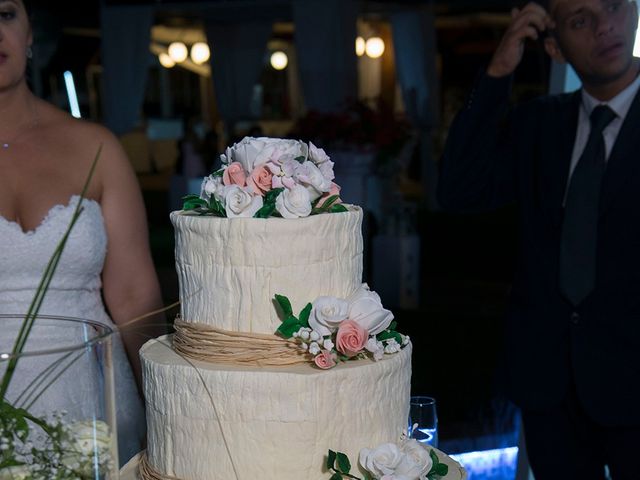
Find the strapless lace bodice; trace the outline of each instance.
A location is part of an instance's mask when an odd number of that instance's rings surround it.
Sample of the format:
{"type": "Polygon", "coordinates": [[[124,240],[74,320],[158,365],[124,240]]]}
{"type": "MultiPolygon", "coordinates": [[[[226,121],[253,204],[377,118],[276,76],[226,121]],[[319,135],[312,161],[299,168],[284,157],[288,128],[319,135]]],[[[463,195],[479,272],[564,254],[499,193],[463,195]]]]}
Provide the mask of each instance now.
{"type": "MultiPolygon", "coordinates": [[[[74,194],[67,205],[54,205],[36,229],[26,232],[15,222],[9,221],[0,216],[0,293],[12,292],[19,293],[26,290],[30,293],[35,289],[51,256],[67,228],[80,198],[74,194]]],[[[99,291],[101,286],[100,278],[106,251],[107,239],[100,206],[97,202],[85,198],[82,203],[83,210],[72,231],[54,277],[50,286],[50,290],[80,290],[99,291]]]]}
{"type": "MultiPolygon", "coordinates": [[[[107,249],[107,234],[100,204],[93,200],[83,199],[82,205],[83,210],[70,235],[40,310],[39,314],[89,319],[114,327],[113,323],[106,312],[101,295],[101,276],[107,249]]],[[[32,231],[24,232],[18,223],[7,220],[0,216],[0,314],[15,314],[24,315],[33,299],[47,264],[69,225],[80,198],[74,194],[67,204],[53,206],[41,223],[32,231]]],[[[120,338],[116,336],[113,343],[113,356],[116,367],[115,372],[120,458],[124,462],[139,451],[144,430],[144,413],[133,375],[120,338]]],[[[82,412],[84,403],[92,401],[86,394],[90,390],[75,382],[71,385],[61,385],[59,381],[47,391],[47,395],[33,408],[46,411],[54,406],[70,410],[74,408],[82,412]]],[[[27,351],[50,348],[56,333],[44,336],[31,335],[26,347],[27,351]]],[[[3,350],[12,346],[17,334],[0,325],[0,346],[3,350]]],[[[14,377],[12,387],[19,392],[28,384],[28,380],[14,377]]]]}

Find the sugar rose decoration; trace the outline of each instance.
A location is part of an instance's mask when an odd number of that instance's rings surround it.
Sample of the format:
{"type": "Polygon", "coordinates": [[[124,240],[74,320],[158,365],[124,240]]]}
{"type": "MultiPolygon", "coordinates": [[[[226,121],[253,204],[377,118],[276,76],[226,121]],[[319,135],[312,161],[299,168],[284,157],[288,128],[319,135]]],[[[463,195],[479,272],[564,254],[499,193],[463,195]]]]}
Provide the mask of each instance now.
{"type": "Polygon", "coordinates": [[[335,183],[334,164],[324,150],[313,145],[297,140],[262,137],[258,138],[246,137],[229,148],[220,156],[222,167],[205,178],[199,195],[191,194],[184,197],[183,209],[200,214],[231,218],[240,217],[253,217],[257,218],[280,217],[292,219],[323,213],[338,213],[348,211],[340,199],[340,187],[335,183]]]}
{"type": "Polygon", "coordinates": [[[275,299],[280,308],[283,320],[276,333],[285,338],[295,340],[301,349],[309,355],[313,364],[320,369],[329,369],[344,361],[361,358],[369,358],[375,361],[380,360],[386,354],[393,354],[398,352],[409,343],[409,337],[396,331],[396,324],[392,313],[383,307],[378,295],[369,289],[368,284],[364,284],[346,299],[329,296],[322,296],[307,304],[298,315],[294,315],[290,300],[285,296],[276,294],[275,299]]]}
{"type": "MultiPolygon", "coordinates": [[[[440,461],[434,449],[413,439],[408,438],[404,433],[398,443],[385,443],[372,448],[364,448],[360,451],[358,460],[361,468],[365,473],[364,480],[436,480],[440,479],[448,474],[448,466],[440,461]]],[[[353,479],[362,480],[353,474],[351,462],[344,453],[328,450],[326,468],[332,473],[331,480],[353,479]]]]}

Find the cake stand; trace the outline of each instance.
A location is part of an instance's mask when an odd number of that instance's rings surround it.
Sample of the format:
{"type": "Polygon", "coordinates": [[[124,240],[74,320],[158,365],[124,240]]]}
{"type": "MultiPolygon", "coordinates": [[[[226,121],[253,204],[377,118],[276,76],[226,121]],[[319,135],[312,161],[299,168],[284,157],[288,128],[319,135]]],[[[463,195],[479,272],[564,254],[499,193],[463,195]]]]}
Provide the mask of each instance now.
{"type": "MultiPolygon", "coordinates": [[[[449,468],[449,472],[443,480],[466,480],[467,476],[466,471],[454,460],[442,452],[436,449],[436,452],[441,462],[447,464],[449,468]]],[[[120,480],[141,480],[138,471],[138,465],[140,460],[140,456],[145,452],[141,452],[132,458],[120,471],[120,480]]],[[[330,478],[328,474],[326,478],[330,478]]]]}

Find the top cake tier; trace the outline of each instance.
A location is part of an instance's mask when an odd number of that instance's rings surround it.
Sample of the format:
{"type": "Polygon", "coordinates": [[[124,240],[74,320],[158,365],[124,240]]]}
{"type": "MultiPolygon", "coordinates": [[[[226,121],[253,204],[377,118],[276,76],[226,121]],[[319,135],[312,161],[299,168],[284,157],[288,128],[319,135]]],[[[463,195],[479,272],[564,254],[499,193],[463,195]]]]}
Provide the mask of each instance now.
{"type": "Polygon", "coordinates": [[[316,215],[298,219],[272,218],[223,218],[199,215],[181,211],[170,213],[176,236],[176,266],[179,282],[182,320],[211,325],[225,330],[258,333],[274,333],[281,321],[274,303],[275,294],[285,295],[289,298],[296,314],[308,303],[320,296],[328,295],[346,298],[362,284],[363,241],[361,233],[362,211],[359,207],[349,206],[349,212],[316,215]]]}

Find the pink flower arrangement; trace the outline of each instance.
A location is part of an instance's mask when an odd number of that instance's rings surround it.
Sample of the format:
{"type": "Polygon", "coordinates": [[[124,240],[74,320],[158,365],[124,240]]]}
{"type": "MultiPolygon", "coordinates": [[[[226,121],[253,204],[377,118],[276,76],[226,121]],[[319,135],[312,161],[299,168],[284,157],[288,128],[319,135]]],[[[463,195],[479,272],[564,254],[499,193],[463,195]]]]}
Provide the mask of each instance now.
{"type": "Polygon", "coordinates": [[[392,313],[383,307],[377,294],[369,290],[368,285],[364,284],[345,299],[329,296],[322,296],[306,306],[297,317],[293,313],[290,301],[284,296],[276,295],[275,299],[284,314],[284,320],[276,333],[285,338],[295,340],[305,352],[309,354],[314,364],[321,369],[331,369],[340,362],[360,358],[370,358],[377,362],[386,354],[393,354],[398,352],[409,343],[409,337],[396,332],[392,313]]]}

